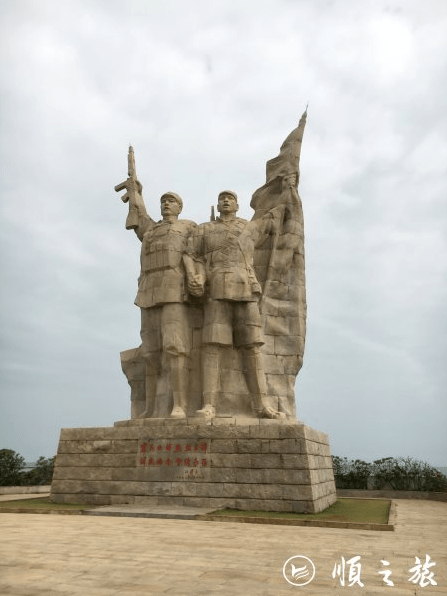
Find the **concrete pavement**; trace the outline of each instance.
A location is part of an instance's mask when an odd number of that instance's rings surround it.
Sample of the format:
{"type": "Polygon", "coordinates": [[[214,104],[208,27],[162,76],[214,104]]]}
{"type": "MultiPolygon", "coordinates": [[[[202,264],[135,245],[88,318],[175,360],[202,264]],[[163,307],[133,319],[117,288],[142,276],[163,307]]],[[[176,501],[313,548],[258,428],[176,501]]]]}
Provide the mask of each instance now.
{"type": "Polygon", "coordinates": [[[396,531],[390,532],[262,525],[145,518],[42,515],[0,514],[0,596],[101,596],[142,595],[203,596],[213,595],[238,596],[262,596],[346,594],[405,596],[447,594],[447,504],[441,502],[396,500],[396,531]],[[292,586],[283,578],[282,569],[286,560],[295,555],[304,555],[313,561],[316,571],[314,579],[304,587],[292,586]],[[433,571],[434,586],[424,574],[417,584],[409,581],[418,556],[424,564],[427,554],[436,565],[428,569],[427,576],[433,571]],[[357,584],[348,586],[349,559],[360,555],[362,588],[357,584]],[[340,575],[331,576],[337,563],[342,574],[342,556],[345,561],[345,586],[341,586],[340,575]],[[391,570],[394,587],[387,586],[378,571],[391,570]],[[421,588],[424,578],[429,585],[421,588]]]}

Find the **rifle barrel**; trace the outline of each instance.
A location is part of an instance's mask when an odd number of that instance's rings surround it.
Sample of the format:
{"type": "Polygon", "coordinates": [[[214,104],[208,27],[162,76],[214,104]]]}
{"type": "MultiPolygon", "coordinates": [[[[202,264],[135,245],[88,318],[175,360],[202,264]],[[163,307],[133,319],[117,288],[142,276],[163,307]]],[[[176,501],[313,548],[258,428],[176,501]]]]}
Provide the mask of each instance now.
{"type": "Polygon", "coordinates": [[[129,177],[136,178],[135,160],[134,155],[134,151],[132,146],[129,146],[128,159],[128,175],[129,177]]]}

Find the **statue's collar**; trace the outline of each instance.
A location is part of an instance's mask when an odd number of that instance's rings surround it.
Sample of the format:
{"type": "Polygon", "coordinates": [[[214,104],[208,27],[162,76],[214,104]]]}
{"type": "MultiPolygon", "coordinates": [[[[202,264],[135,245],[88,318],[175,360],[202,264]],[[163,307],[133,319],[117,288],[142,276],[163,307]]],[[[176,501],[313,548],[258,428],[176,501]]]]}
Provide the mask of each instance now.
{"type": "Polygon", "coordinates": [[[227,224],[228,224],[236,222],[239,218],[236,217],[228,219],[223,219],[219,216],[217,216],[215,220],[216,221],[220,223],[227,224]]]}

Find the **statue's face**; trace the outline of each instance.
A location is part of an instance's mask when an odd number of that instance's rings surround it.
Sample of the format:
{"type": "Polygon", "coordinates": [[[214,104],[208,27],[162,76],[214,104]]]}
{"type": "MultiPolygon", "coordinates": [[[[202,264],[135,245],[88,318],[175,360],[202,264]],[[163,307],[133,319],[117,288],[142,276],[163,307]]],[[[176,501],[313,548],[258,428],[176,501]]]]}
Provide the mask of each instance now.
{"type": "Polygon", "coordinates": [[[237,200],[233,195],[226,193],[219,195],[217,208],[220,214],[227,214],[236,213],[238,209],[238,205],[237,200]]]}
{"type": "Polygon", "coordinates": [[[178,216],[181,210],[180,204],[178,202],[174,197],[167,195],[169,196],[163,196],[160,201],[161,213],[162,217],[178,216]]]}

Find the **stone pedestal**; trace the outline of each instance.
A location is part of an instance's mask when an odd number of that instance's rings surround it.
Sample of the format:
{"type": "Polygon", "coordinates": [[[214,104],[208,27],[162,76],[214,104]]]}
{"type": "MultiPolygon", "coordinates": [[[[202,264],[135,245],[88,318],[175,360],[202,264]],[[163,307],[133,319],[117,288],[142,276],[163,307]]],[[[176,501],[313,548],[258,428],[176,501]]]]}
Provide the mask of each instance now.
{"type": "Polygon", "coordinates": [[[296,421],[287,422],[249,418],[217,418],[206,424],[192,417],[185,420],[139,419],[117,422],[114,427],[103,427],[62,429],[59,444],[50,498],[56,502],[76,502],[107,505],[126,503],[141,505],[173,503],[183,505],[221,508],[227,507],[245,510],[265,510],[315,513],[323,510],[336,501],[336,492],[328,436],[296,421]]]}

